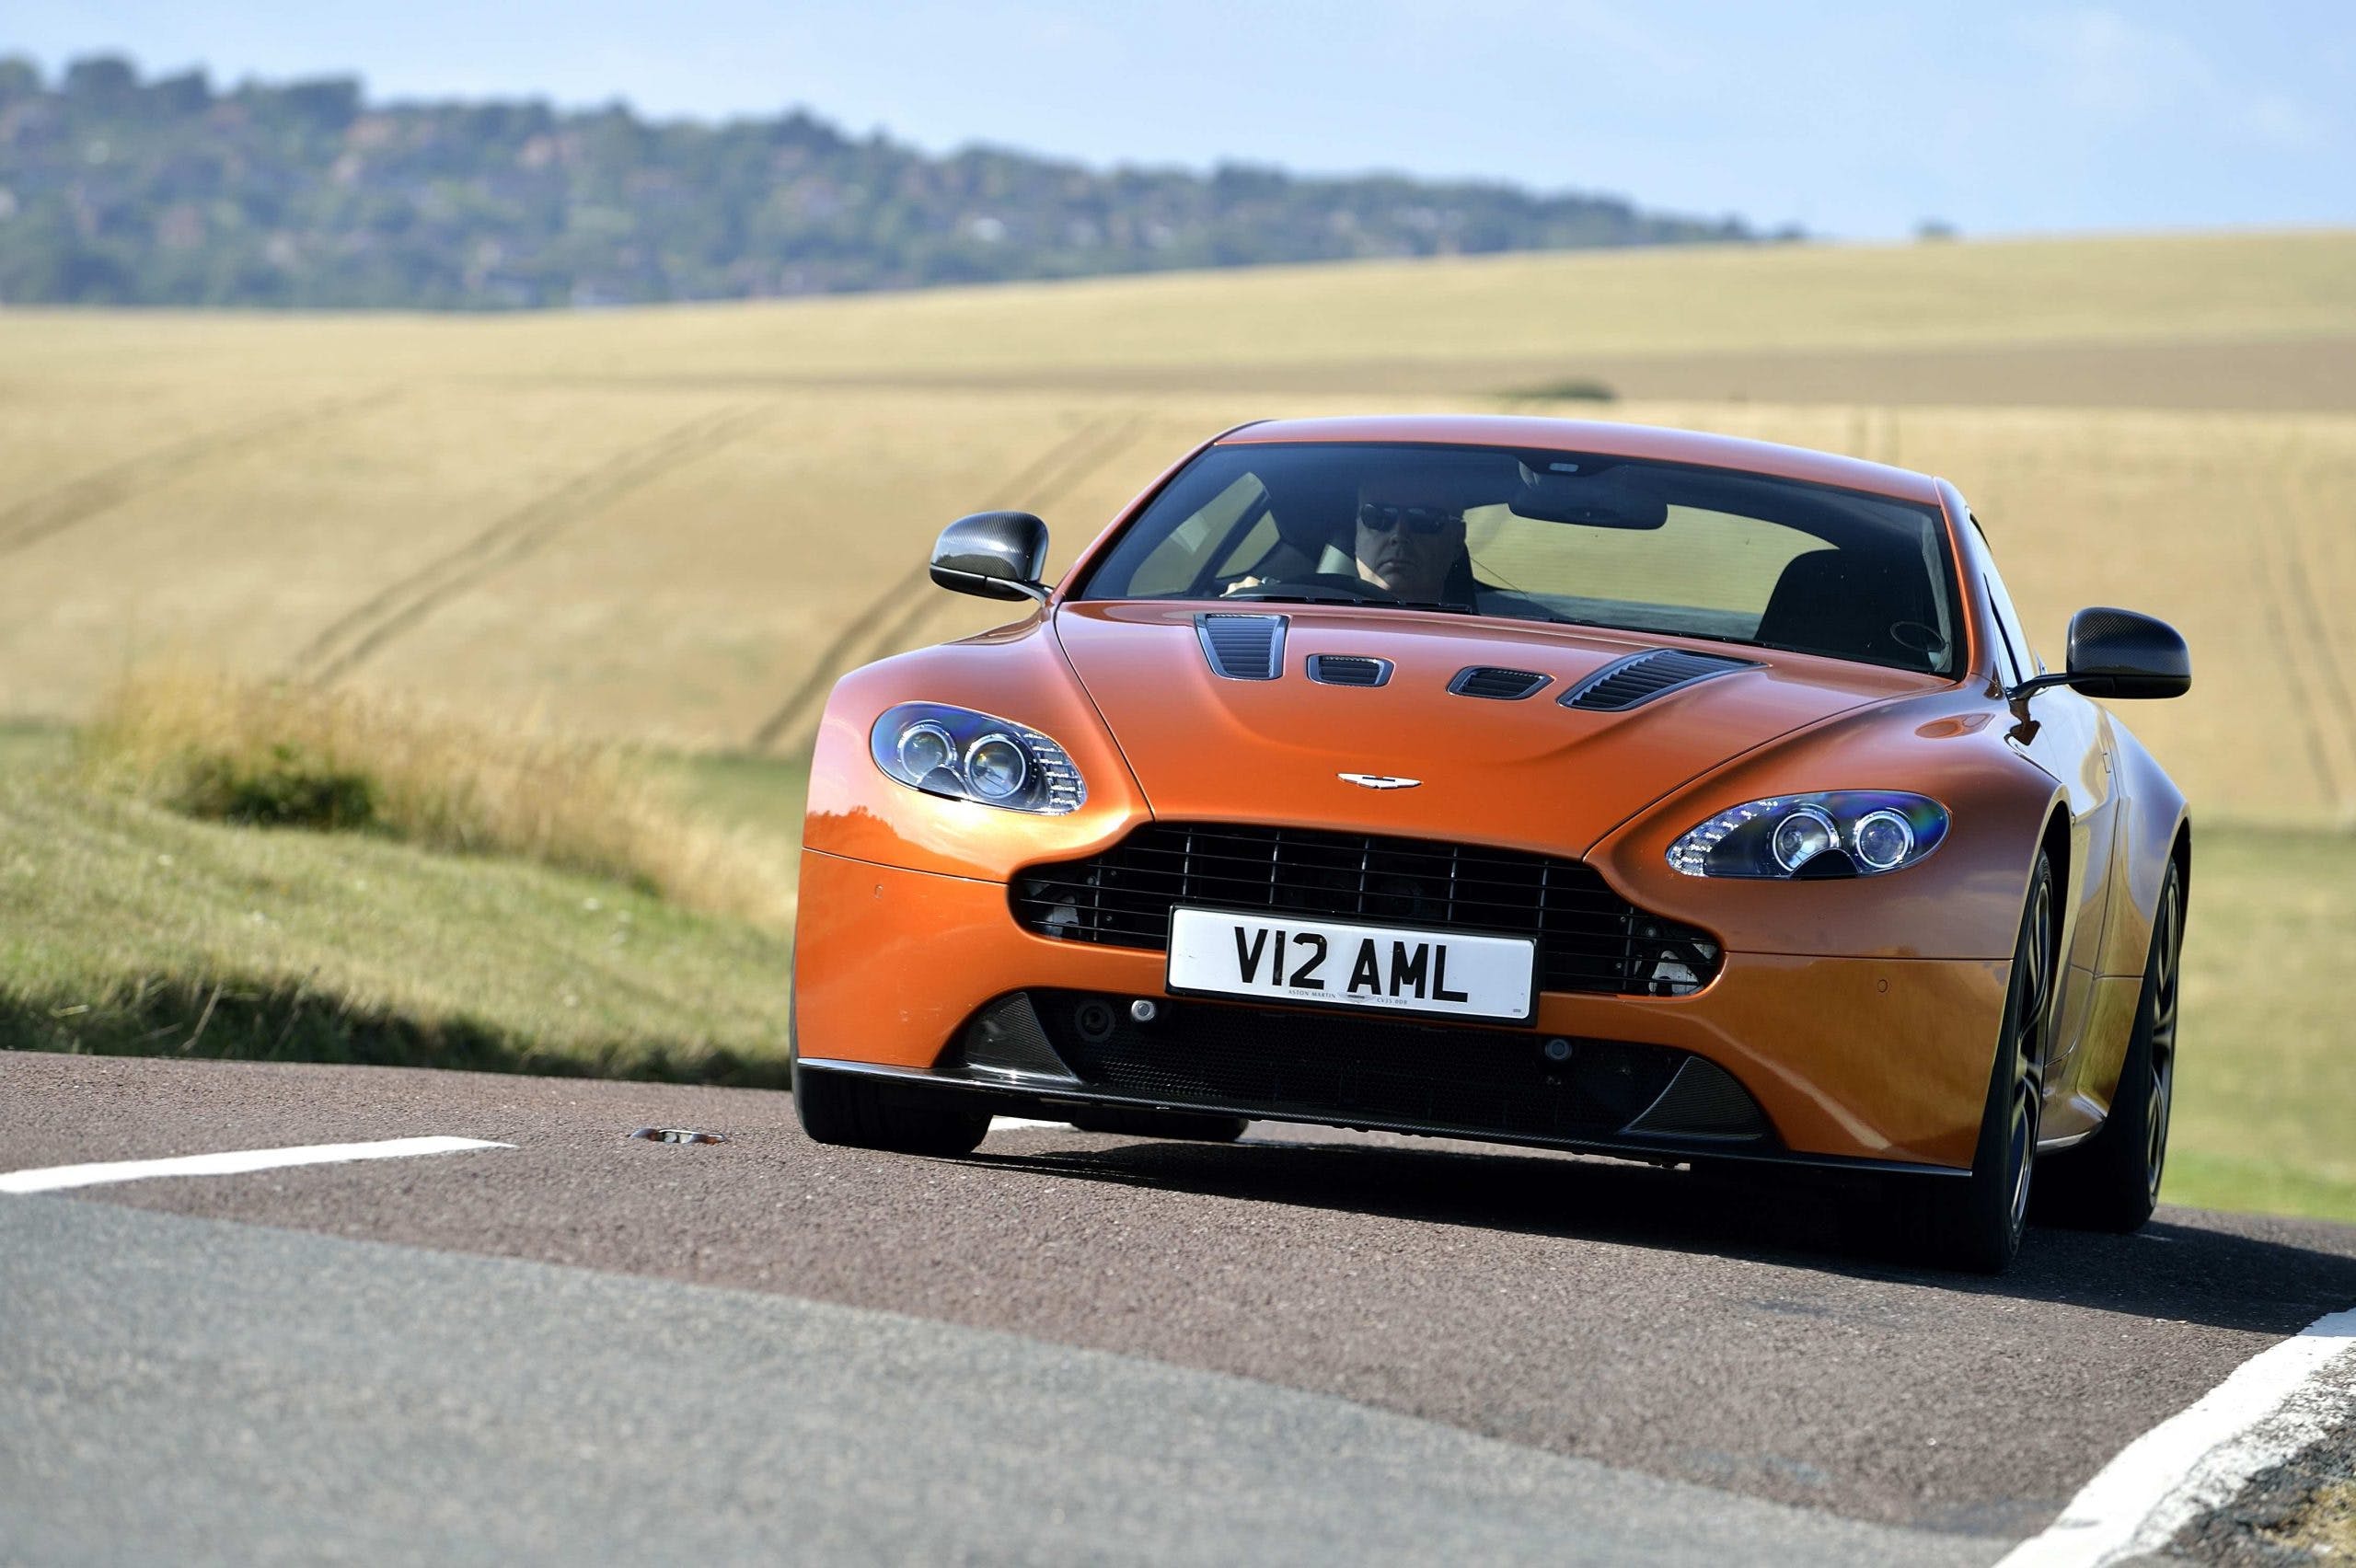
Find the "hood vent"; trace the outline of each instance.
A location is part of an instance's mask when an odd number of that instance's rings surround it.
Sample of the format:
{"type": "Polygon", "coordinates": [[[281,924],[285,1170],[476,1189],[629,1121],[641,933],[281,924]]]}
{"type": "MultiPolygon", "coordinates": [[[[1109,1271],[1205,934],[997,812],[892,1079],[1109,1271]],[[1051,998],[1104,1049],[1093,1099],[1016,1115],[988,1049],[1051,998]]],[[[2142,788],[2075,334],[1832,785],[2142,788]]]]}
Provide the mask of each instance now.
{"type": "Polygon", "coordinates": [[[1392,670],[1391,661],[1372,657],[1328,654],[1311,654],[1305,663],[1310,680],[1322,684],[1368,687],[1380,686],[1388,682],[1392,670]]]}
{"type": "Polygon", "coordinates": [[[1472,666],[1460,671],[1449,683],[1448,689],[1452,694],[1499,700],[1519,700],[1533,695],[1550,683],[1553,677],[1543,674],[1496,666],[1472,666]]]}
{"type": "Polygon", "coordinates": [[[1640,706],[1678,688],[1718,675],[1758,666],[1751,661],[1662,648],[1635,654],[1611,663],[1576,686],[1559,699],[1562,706],[1592,710],[1621,711],[1640,706]]]}
{"type": "Polygon", "coordinates": [[[1275,680],[1281,674],[1283,645],[1287,618],[1278,615],[1207,613],[1195,617],[1199,638],[1211,668],[1221,677],[1239,680],[1275,680]]]}

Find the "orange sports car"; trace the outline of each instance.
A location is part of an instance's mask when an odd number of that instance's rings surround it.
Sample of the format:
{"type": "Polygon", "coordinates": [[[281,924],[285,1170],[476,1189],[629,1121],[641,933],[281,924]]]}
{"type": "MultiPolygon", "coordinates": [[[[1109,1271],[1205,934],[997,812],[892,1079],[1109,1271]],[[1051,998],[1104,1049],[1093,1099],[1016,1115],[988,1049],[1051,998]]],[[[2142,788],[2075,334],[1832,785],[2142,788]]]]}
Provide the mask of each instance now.
{"type": "Polygon", "coordinates": [[[819,1141],[941,1155],[972,1150],[997,1113],[1140,1135],[1232,1139],[1252,1117],[1596,1151],[1657,1162],[1824,1167],[1878,1184],[1946,1262],[1994,1271],[2015,1256],[2032,1205],[2073,1223],[2132,1229],[2153,1211],[2168,1135],[2190,839],[2183,795],[2097,698],[2167,698],[2189,686],[2187,646],[2166,625],[2123,609],[2082,610],[2059,674],[2037,657],[1965,499],[1943,479],[1829,455],[1697,433],[1522,417],[1336,419],[1251,423],[1207,441],[1144,491],[1055,587],[1045,584],[1045,525],[1022,512],[979,513],[942,534],[930,570],[943,587],[1034,605],[1015,625],[857,669],[833,690],[814,747],[795,955],[794,1090],[803,1127],[819,1141]]]}

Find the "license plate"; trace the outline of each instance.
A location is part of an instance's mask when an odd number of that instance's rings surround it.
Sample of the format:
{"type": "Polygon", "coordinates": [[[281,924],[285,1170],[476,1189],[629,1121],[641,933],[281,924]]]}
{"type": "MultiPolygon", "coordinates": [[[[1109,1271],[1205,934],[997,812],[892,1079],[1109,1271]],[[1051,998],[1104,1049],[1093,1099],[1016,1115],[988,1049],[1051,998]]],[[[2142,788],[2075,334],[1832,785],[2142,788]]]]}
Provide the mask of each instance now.
{"type": "Polygon", "coordinates": [[[1260,916],[1182,907],[1172,910],[1167,974],[1170,991],[1515,1021],[1530,1021],[1534,990],[1535,942],[1523,939],[1260,916]]]}

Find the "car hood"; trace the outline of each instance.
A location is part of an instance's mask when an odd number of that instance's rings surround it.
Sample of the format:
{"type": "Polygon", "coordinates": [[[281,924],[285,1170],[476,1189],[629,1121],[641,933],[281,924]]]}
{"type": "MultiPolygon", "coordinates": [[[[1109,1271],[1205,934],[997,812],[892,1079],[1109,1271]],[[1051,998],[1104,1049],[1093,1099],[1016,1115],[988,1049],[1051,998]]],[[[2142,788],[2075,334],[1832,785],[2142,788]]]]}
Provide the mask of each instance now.
{"type": "Polygon", "coordinates": [[[1356,607],[1270,607],[1288,621],[1278,679],[1232,680],[1213,670],[1195,625],[1204,606],[1092,601],[1058,606],[1052,628],[1087,693],[1104,718],[1156,816],[1165,820],[1260,820],[1338,830],[1492,842],[1577,856],[1653,801],[1745,751],[1867,702],[1936,688],[1938,678],[1838,661],[1684,639],[1516,623],[1494,618],[1356,607]],[[1663,647],[1755,659],[1755,666],[1697,682],[1621,712],[1567,709],[1557,700],[1588,675],[1632,653],[1663,647]],[[1552,683],[1527,699],[1507,701],[1456,695],[1448,686],[1460,671],[1484,664],[1547,674],[1552,683]],[[1312,682],[1304,671],[1311,654],[1380,657],[1394,666],[1384,686],[1359,688],[1312,682]],[[1345,773],[1417,781],[1378,790],[1345,781],[1345,773]]]}

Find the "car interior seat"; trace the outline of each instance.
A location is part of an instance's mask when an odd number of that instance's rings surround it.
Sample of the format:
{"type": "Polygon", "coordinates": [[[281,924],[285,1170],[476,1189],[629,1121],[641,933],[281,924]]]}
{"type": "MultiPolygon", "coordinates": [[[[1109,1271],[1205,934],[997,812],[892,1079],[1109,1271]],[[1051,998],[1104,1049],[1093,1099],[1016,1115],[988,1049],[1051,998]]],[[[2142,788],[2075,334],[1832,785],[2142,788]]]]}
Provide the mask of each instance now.
{"type": "Polygon", "coordinates": [[[1761,644],[1916,669],[1934,669],[1945,647],[1920,566],[1860,550],[1830,548],[1811,551],[1791,559],[1779,576],[1753,637],[1761,644]]]}

